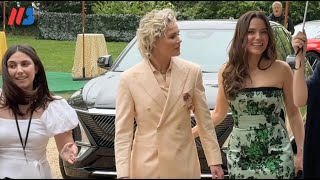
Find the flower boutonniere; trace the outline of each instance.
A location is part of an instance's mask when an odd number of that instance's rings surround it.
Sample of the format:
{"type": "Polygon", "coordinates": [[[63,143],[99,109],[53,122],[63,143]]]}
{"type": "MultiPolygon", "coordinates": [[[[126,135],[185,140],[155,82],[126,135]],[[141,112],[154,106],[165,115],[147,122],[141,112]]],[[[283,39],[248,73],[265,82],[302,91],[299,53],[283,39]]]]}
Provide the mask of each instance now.
{"type": "Polygon", "coordinates": [[[186,107],[186,109],[190,111],[194,111],[194,107],[192,103],[192,98],[190,94],[186,93],[183,94],[183,99],[185,103],[184,107],[186,107]]]}

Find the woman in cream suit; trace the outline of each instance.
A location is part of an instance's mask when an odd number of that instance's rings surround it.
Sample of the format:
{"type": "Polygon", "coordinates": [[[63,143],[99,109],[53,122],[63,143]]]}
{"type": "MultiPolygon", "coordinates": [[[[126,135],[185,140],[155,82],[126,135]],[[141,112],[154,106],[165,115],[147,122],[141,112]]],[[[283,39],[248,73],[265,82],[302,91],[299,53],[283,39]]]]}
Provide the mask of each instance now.
{"type": "Polygon", "coordinates": [[[200,178],[201,171],[195,142],[190,127],[191,127],[190,112],[193,111],[197,121],[200,136],[202,144],[213,178],[223,178],[224,176],[221,166],[222,162],[221,158],[220,149],[217,140],[214,126],[211,120],[209,109],[207,105],[204,89],[202,82],[202,74],[200,66],[177,57],[180,53],[180,42],[179,31],[176,21],[176,14],[170,9],[165,9],[158,11],[154,10],[147,14],[141,19],[137,34],[140,51],[144,59],[141,62],[125,72],[121,75],[116,102],[115,139],[115,152],[117,175],[118,178],[200,178]],[[134,121],[136,121],[137,126],[134,132],[134,121]]]}

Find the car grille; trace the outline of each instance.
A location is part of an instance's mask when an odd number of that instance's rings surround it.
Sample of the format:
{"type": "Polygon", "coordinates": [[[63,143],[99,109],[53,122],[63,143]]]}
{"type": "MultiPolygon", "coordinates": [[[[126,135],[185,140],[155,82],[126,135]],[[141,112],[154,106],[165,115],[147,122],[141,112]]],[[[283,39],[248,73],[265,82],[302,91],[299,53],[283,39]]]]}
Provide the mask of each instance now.
{"type": "MultiPolygon", "coordinates": [[[[233,127],[233,122],[232,115],[230,114],[228,114],[226,118],[218,125],[215,128],[216,133],[217,137],[220,147],[222,147],[222,146],[229,135],[233,127]]],[[[199,137],[195,139],[196,143],[198,149],[201,148],[201,142],[199,137]]],[[[192,127],[196,125],[196,122],[193,116],[192,118],[192,127]]]]}
{"type": "Polygon", "coordinates": [[[115,128],[114,124],[115,120],[115,116],[97,115],[93,115],[86,113],[77,111],[80,120],[85,126],[88,130],[97,145],[97,146],[111,148],[114,146],[114,138],[115,128]]]}
{"type": "MultiPolygon", "coordinates": [[[[80,120],[85,126],[88,130],[98,147],[114,148],[114,142],[115,125],[114,127],[115,120],[115,116],[100,115],[96,115],[90,114],[86,112],[81,112],[77,111],[80,120]]],[[[231,131],[232,130],[233,122],[231,114],[228,114],[225,120],[223,121],[215,128],[219,144],[221,147],[231,131]]],[[[196,138],[196,144],[198,148],[201,148],[201,143],[199,138],[196,138]]],[[[196,122],[194,117],[192,117],[191,120],[192,127],[196,125],[196,122]]]]}

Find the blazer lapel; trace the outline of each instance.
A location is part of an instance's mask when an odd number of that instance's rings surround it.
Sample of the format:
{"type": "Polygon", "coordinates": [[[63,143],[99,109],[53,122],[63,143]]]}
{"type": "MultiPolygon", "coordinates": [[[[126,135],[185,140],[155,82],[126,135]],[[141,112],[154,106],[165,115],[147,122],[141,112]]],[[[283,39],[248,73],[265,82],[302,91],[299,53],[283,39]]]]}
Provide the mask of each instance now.
{"type": "Polygon", "coordinates": [[[156,101],[158,105],[159,105],[161,109],[164,109],[166,101],[166,98],[159,85],[146,59],[145,60],[144,58],[143,63],[142,77],[140,82],[144,88],[148,95],[152,97],[154,101],[156,101]]]}
{"type": "Polygon", "coordinates": [[[183,64],[178,62],[179,60],[175,58],[173,58],[171,74],[170,86],[169,89],[167,101],[165,107],[160,123],[161,123],[162,119],[165,119],[167,114],[171,111],[173,107],[176,103],[177,101],[180,97],[182,93],[182,91],[186,82],[187,76],[189,72],[189,69],[184,67],[183,64]]]}

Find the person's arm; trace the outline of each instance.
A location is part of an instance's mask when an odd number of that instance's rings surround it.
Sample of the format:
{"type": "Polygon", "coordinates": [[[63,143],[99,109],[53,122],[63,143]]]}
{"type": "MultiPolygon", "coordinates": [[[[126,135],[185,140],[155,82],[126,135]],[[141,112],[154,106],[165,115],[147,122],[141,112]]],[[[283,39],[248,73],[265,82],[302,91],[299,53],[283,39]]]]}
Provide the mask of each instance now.
{"type": "Polygon", "coordinates": [[[62,133],[54,136],[57,148],[58,151],[61,158],[65,161],[70,162],[68,163],[73,164],[76,162],[76,158],[78,151],[78,149],[74,142],[72,135],[72,131],[68,131],[63,133],[62,133]]]}
{"type": "Polygon", "coordinates": [[[196,76],[195,89],[193,99],[194,109],[194,113],[196,121],[198,127],[198,131],[203,149],[209,166],[214,179],[216,175],[219,179],[223,179],[224,175],[223,171],[221,167],[222,161],[221,153],[215,130],[215,127],[210,118],[210,113],[205,94],[205,90],[203,85],[202,76],[202,70],[198,66],[196,76]]]}
{"type": "Polygon", "coordinates": [[[284,100],[286,110],[290,125],[291,128],[294,136],[297,148],[297,150],[295,171],[296,175],[298,171],[303,169],[303,154],[304,132],[304,127],[302,117],[298,108],[294,103],[293,100],[293,75],[292,71],[290,67],[287,63],[283,62],[283,64],[284,64],[282,77],[284,78],[283,82],[284,100]]]}
{"type": "Polygon", "coordinates": [[[122,74],[119,84],[116,101],[116,108],[115,131],[115,138],[114,143],[115,155],[117,175],[117,178],[130,178],[130,169],[131,149],[133,137],[134,125],[134,102],[129,89],[125,80],[125,74],[122,74]]]}
{"type": "MultiPolygon", "coordinates": [[[[215,108],[214,109],[211,114],[211,118],[213,122],[214,125],[216,126],[222,122],[225,118],[227,114],[229,109],[228,100],[227,100],[224,92],[223,83],[223,79],[222,74],[224,70],[225,66],[225,64],[220,70],[218,76],[218,90],[215,108]]],[[[197,125],[193,127],[192,130],[193,135],[195,138],[199,136],[198,130],[198,126],[197,125]]]]}
{"type": "Polygon", "coordinates": [[[304,73],[304,61],[306,53],[306,41],[304,42],[302,41],[307,39],[304,33],[300,32],[295,36],[293,37],[292,41],[292,45],[296,53],[299,47],[303,47],[303,52],[300,52],[296,57],[295,66],[296,70],[294,70],[293,83],[293,96],[294,104],[299,107],[305,106],[307,102],[308,95],[308,91],[304,73]]]}

